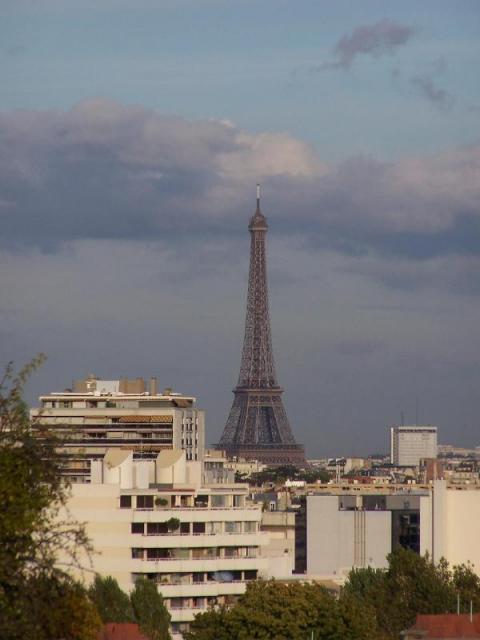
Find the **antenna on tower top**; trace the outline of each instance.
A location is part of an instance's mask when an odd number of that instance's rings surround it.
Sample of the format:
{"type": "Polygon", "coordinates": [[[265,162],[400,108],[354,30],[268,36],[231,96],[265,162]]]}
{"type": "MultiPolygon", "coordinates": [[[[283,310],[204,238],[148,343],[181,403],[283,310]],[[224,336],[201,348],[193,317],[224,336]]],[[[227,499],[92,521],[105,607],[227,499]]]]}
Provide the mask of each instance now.
{"type": "Polygon", "coordinates": [[[257,183],[256,188],[257,210],[260,206],[260,185],[261,184],[257,183]]]}

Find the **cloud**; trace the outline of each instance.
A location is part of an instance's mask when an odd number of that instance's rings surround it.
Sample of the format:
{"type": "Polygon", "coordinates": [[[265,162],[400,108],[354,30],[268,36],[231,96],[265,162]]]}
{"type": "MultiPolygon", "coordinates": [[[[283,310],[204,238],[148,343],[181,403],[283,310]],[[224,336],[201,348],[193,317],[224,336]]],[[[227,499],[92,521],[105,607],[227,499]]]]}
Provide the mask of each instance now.
{"type": "Polygon", "coordinates": [[[480,270],[480,256],[468,256],[435,256],[425,260],[418,261],[397,256],[394,260],[372,256],[351,259],[349,263],[344,266],[345,271],[378,282],[390,290],[413,292],[416,291],[421,292],[426,290],[443,291],[456,295],[480,296],[480,281],[478,277],[480,270]]]}
{"type": "Polygon", "coordinates": [[[431,76],[427,75],[417,75],[412,78],[411,82],[413,86],[422,97],[429,101],[431,105],[443,112],[450,111],[453,107],[455,101],[453,96],[448,92],[437,85],[431,76]]]}
{"type": "Polygon", "coordinates": [[[392,20],[384,19],[374,24],[358,26],[349,34],[343,35],[336,44],[334,50],[334,61],[325,64],[323,68],[338,68],[349,69],[358,55],[369,55],[376,58],[386,55],[393,55],[398,48],[408,42],[417,33],[415,28],[392,20]]]}
{"type": "Polygon", "coordinates": [[[478,255],[480,244],[480,145],[474,145],[429,156],[405,158],[394,163],[381,162],[361,155],[336,164],[326,163],[308,144],[286,133],[249,133],[228,122],[204,120],[191,121],[135,106],[127,106],[98,98],[81,103],[69,111],[21,111],[0,113],[0,245],[11,251],[28,251],[36,247],[48,252],[59,252],[65,244],[82,240],[153,241],[181,254],[192,275],[204,259],[198,248],[223,241],[230,247],[216,254],[215,260],[229,261],[232,239],[244,233],[245,223],[253,208],[255,181],[263,182],[262,198],[266,215],[271,215],[276,234],[295,239],[313,251],[331,250],[349,256],[396,256],[419,260],[448,255],[478,255]]]}

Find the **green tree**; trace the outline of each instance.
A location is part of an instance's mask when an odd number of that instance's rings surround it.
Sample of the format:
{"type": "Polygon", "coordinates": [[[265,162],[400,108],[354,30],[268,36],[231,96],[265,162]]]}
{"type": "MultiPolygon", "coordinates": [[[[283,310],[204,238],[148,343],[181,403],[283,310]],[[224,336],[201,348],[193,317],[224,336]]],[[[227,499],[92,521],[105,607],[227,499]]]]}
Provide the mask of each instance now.
{"type": "Polygon", "coordinates": [[[332,595],[323,587],[318,584],[282,583],[272,580],[267,582],[263,581],[253,582],[248,585],[246,592],[231,609],[212,610],[196,617],[187,636],[188,640],[232,640],[304,640],[312,635],[317,640],[373,640],[376,626],[372,617],[367,623],[368,611],[363,614],[362,624],[352,618],[332,595]]]}
{"type": "Polygon", "coordinates": [[[472,602],[473,610],[476,612],[480,611],[480,577],[474,571],[472,565],[468,564],[453,566],[452,578],[453,588],[459,599],[461,612],[467,613],[470,609],[470,602],[472,602]]]}
{"type": "Polygon", "coordinates": [[[177,518],[173,517],[166,521],[166,522],[168,530],[171,532],[178,530],[180,527],[181,521],[177,518]]]}
{"type": "Polygon", "coordinates": [[[205,612],[196,616],[190,627],[190,632],[183,636],[188,640],[235,640],[235,636],[232,636],[232,624],[230,624],[230,615],[228,611],[225,607],[212,607],[205,612]]]}
{"type": "Polygon", "coordinates": [[[102,577],[97,574],[93,582],[88,591],[89,596],[96,606],[102,620],[105,623],[116,622],[114,623],[134,622],[135,620],[132,605],[129,597],[126,593],[122,591],[116,579],[110,576],[102,577]]]}
{"type": "MultiPolygon", "coordinates": [[[[57,591],[64,587],[71,595],[74,591],[77,603],[86,596],[56,565],[60,551],[65,561],[64,568],[78,564],[80,553],[90,549],[83,527],[68,518],[61,518],[60,513],[68,498],[69,492],[68,486],[62,482],[59,472],[64,460],[57,448],[59,443],[54,435],[30,421],[27,408],[22,398],[24,385],[30,375],[45,358],[40,355],[16,375],[10,363],[0,381],[0,503],[2,507],[0,511],[0,638],[34,637],[38,640],[50,637],[39,623],[38,610],[51,611],[50,590],[57,591]]],[[[66,628],[73,617],[63,609],[66,628]]],[[[79,629],[77,638],[83,638],[79,629]]]]}
{"type": "Polygon", "coordinates": [[[145,578],[141,578],[136,581],[135,586],[130,596],[135,618],[138,623],[141,630],[150,640],[169,640],[170,636],[169,632],[170,616],[163,602],[163,599],[154,582],[145,578]]]}
{"type": "Polygon", "coordinates": [[[352,571],[342,593],[340,600],[347,598],[352,602],[357,602],[364,608],[369,607],[373,608],[378,627],[384,632],[387,638],[398,638],[398,634],[413,623],[417,614],[435,614],[456,612],[457,593],[466,611],[471,599],[476,606],[480,606],[480,579],[473,571],[471,566],[463,565],[450,568],[446,560],[442,559],[436,564],[427,556],[421,556],[411,551],[398,547],[388,557],[388,566],[387,570],[357,569],[352,571]]]}
{"type": "Polygon", "coordinates": [[[34,622],[34,634],[29,637],[36,638],[71,640],[97,640],[98,632],[102,622],[96,607],[89,597],[84,587],[60,572],[48,575],[38,576],[30,579],[26,596],[23,601],[24,606],[29,608],[31,618],[34,622]]]}

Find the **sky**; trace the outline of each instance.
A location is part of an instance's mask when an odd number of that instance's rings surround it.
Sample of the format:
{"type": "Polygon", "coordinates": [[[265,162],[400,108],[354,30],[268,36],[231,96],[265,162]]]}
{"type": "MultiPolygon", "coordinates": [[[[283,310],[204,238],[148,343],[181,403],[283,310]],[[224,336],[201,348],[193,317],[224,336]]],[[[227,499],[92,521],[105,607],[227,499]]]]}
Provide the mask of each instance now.
{"type": "Polygon", "coordinates": [[[422,1],[231,0],[0,0],[0,362],[22,365],[42,350],[49,358],[27,386],[27,400],[33,404],[39,394],[61,390],[91,372],[105,379],[157,375],[161,385],[195,396],[207,413],[207,442],[218,442],[230,407],[239,370],[245,312],[249,249],[248,220],[255,209],[255,183],[262,184],[262,210],[269,222],[267,241],[271,319],[277,373],[294,434],[309,456],[359,455],[388,450],[388,426],[401,422],[438,425],[440,443],[480,446],[480,5],[477,0],[422,1]]]}

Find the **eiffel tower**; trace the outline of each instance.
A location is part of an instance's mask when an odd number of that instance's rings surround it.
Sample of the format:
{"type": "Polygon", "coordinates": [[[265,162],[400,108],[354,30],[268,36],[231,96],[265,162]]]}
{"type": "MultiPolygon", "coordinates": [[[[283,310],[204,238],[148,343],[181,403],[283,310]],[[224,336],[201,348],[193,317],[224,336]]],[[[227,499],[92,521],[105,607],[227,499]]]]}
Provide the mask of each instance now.
{"type": "Polygon", "coordinates": [[[278,384],[275,370],[272,346],[269,311],[266,264],[265,238],[268,227],[266,219],[260,209],[260,190],[257,184],[257,205],[255,214],[251,217],[248,228],[251,236],[250,261],[245,332],[240,372],[237,385],[233,392],[234,400],[218,448],[226,451],[226,455],[258,460],[269,465],[296,464],[305,464],[303,446],[296,444],[281,398],[283,390],[278,384]]]}

